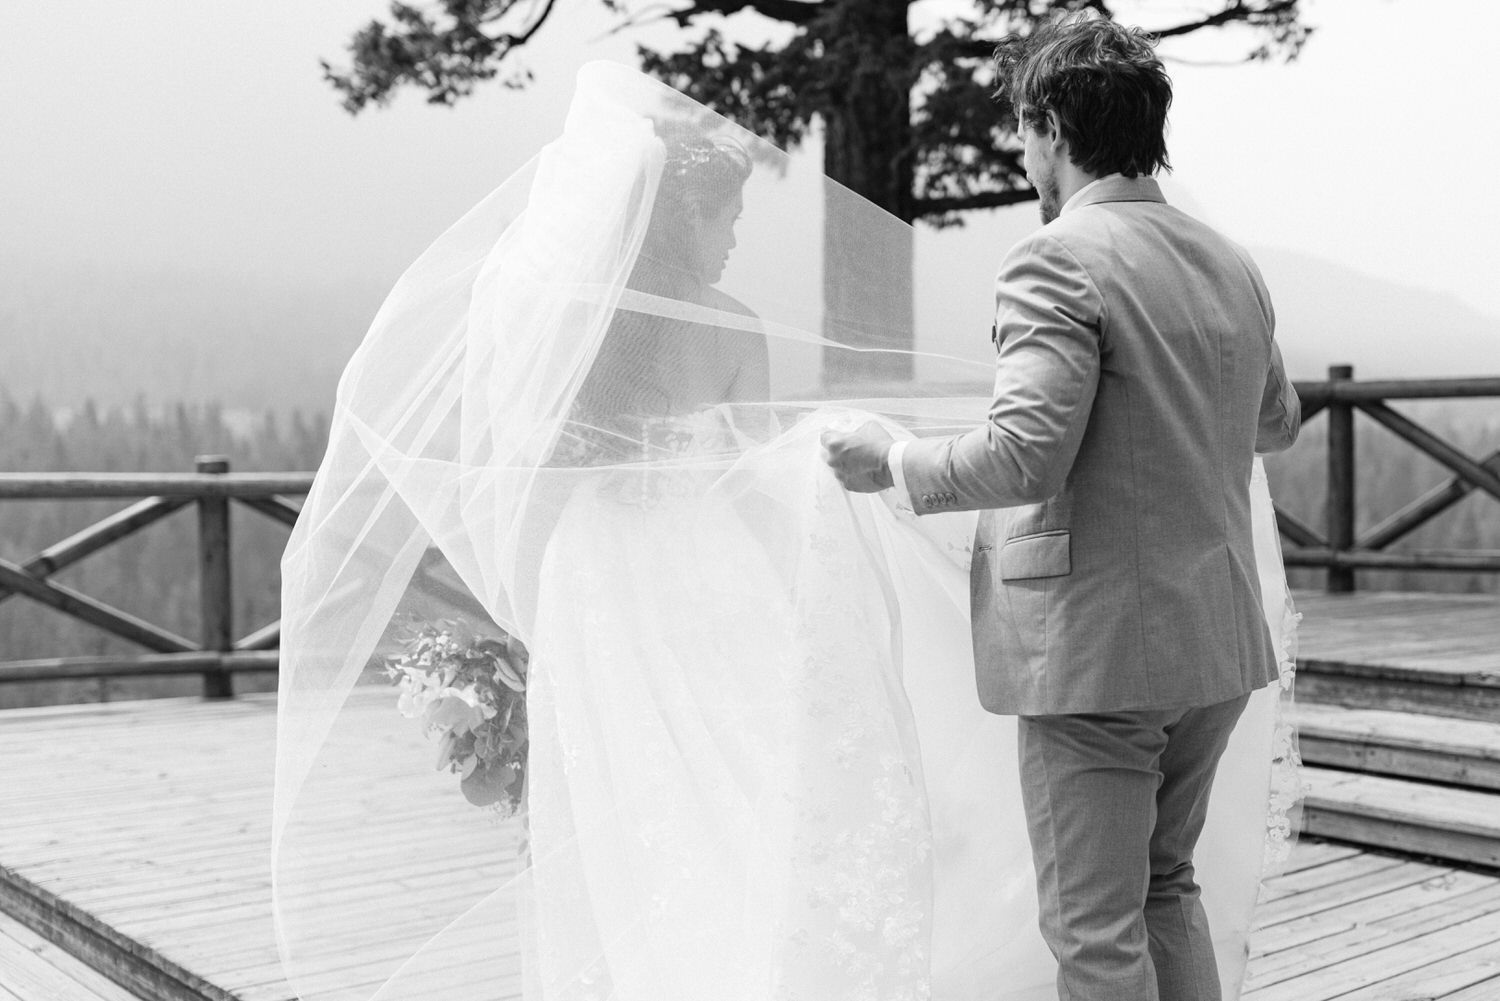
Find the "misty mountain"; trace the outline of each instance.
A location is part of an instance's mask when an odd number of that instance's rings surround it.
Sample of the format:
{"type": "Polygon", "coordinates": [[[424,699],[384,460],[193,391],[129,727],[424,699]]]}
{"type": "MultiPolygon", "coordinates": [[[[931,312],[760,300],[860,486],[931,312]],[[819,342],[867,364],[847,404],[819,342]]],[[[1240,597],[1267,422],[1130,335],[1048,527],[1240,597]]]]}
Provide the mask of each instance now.
{"type": "MultiPolygon", "coordinates": [[[[340,284],[316,281],[276,284],[216,275],[116,266],[69,267],[10,258],[0,262],[0,389],[21,402],[39,397],[55,407],[77,407],[90,397],[100,406],[124,405],[143,397],[151,403],[210,402],[253,412],[328,412],[339,375],[388,289],[389,279],[340,284]]],[[[1351,363],[1362,378],[1500,374],[1500,319],[1480,312],[1451,295],[1376,278],[1325,260],[1278,248],[1254,248],[1277,306],[1279,338],[1291,372],[1296,378],[1321,378],[1330,364],[1351,363]]]]}
{"type": "Polygon", "coordinates": [[[1386,378],[1500,376],[1500,318],[1481,312],[1451,294],[1397,283],[1353,270],[1338,264],[1284,248],[1250,248],[1270,289],[1277,315],[1277,334],[1289,372],[1298,379],[1325,379],[1328,365],[1352,364],[1357,378],[1386,378]]]}
{"type": "Polygon", "coordinates": [[[0,262],[0,390],[21,401],[39,398],[57,407],[75,407],[90,399],[105,407],[131,403],[140,396],[153,403],[217,403],[237,409],[316,412],[330,411],[338,377],[387,291],[383,284],[273,283],[178,271],[34,263],[12,258],[0,262]]]}

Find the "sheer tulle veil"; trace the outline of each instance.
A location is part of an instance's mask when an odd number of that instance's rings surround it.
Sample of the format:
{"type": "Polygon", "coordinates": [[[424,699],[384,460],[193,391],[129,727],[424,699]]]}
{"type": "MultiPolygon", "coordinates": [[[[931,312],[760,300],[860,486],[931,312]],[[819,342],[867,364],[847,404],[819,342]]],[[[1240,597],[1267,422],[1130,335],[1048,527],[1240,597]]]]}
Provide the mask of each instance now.
{"type": "MultiPolygon", "coordinates": [[[[972,517],[911,517],[884,495],[845,495],[820,460],[820,431],[874,416],[903,437],[964,429],[983,415],[991,362],[929,353],[909,303],[911,231],[904,224],[790,161],[783,152],[637,72],[610,63],[585,66],[561,136],[436,240],[395,285],[340,383],[328,451],[284,557],[283,638],[273,835],[273,893],[285,975],[302,998],[753,999],[1011,999],[1049,996],[1054,972],[1036,931],[1033,877],[1018,800],[1013,721],[978,709],[968,634],[967,566],[972,517]]],[[[1267,619],[1284,659],[1286,685],[1256,693],[1225,758],[1198,864],[1229,997],[1236,996],[1265,846],[1284,851],[1295,778],[1282,710],[1289,693],[1293,624],[1260,464],[1251,487],[1267,619]]]]}

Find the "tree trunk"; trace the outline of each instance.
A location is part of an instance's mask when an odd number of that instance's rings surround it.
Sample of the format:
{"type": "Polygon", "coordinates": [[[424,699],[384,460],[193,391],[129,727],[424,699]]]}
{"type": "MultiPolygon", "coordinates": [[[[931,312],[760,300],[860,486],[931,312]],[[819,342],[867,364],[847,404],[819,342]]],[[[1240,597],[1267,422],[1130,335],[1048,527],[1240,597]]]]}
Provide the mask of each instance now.
{"type": "Polygon", "coordinates": [[[828,59],[839,70],[829,75],[845,84],[831,95],[824,117],[826,175],[897,217],[871,227],[869,209],[855,210],[853,199],[831,192],[824,213],[824,333],[831,341],[903,352],[899,354],[825,349],[824,384],[869,386],[910,381],[913,373],[909,352],[913,347],[913,240],[909,224],[913,217],[913,158],[911,144],[911,94],[915,47],[907,28],[907,0],[844,0],[831,26],[834,33],[826,39],[828,59]]]}

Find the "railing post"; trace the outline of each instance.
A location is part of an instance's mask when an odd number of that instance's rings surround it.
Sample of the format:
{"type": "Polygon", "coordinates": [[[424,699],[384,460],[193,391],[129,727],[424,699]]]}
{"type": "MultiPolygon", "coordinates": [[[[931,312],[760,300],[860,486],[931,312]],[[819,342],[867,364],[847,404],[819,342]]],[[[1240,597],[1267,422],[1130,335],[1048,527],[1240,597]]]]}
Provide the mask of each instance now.
{"type": "MultiPolygon", "coordinates": [[[[1334,398],[1328,402],[1328,423],[1326,536],[1330,550],[1336,555],[1351,550],[1355,537],[1355,461],[1354,406],[1347,402],[1334,398]]],[[[1327,572],[1326,589],[1327,593],[1349,593],[1355,591],[1355,573],[1352,567],[1330,567],[1327,572]]],[[[1353,380],[1353,367],[1346,365],[1329,367],[1328,378],[1331,384],[1353,380]]]]}
{"type": "MultiPolygon", "coordinates": [[[[233,648],[229,510],[228,497],[199,496],[198,501],[201,644],[206,651],[229,652],[233,648]]],[[[203,693],[205,698],[229,698],[233,696],[232,675],[223,669],[203,674],[203,693]]],[[[195,458],[198,473],[223,474],[229,472],[229,460],[222,456],[207,455],[195,458]]]]}

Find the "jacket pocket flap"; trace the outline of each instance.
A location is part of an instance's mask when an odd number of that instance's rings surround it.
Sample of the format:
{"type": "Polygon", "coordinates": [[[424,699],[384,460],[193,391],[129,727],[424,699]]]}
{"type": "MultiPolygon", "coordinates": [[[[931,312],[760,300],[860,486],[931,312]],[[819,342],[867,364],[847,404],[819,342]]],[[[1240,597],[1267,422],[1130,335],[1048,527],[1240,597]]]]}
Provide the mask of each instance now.
{"type": "Polygon", "coordinates": [[[999,574],[1002,580],[1019,580],[1063,576],[1071,573],[1070,531],[1058,530],[1017,537],[1008,540],[1000,550],[998,562],[999,574]]]}

